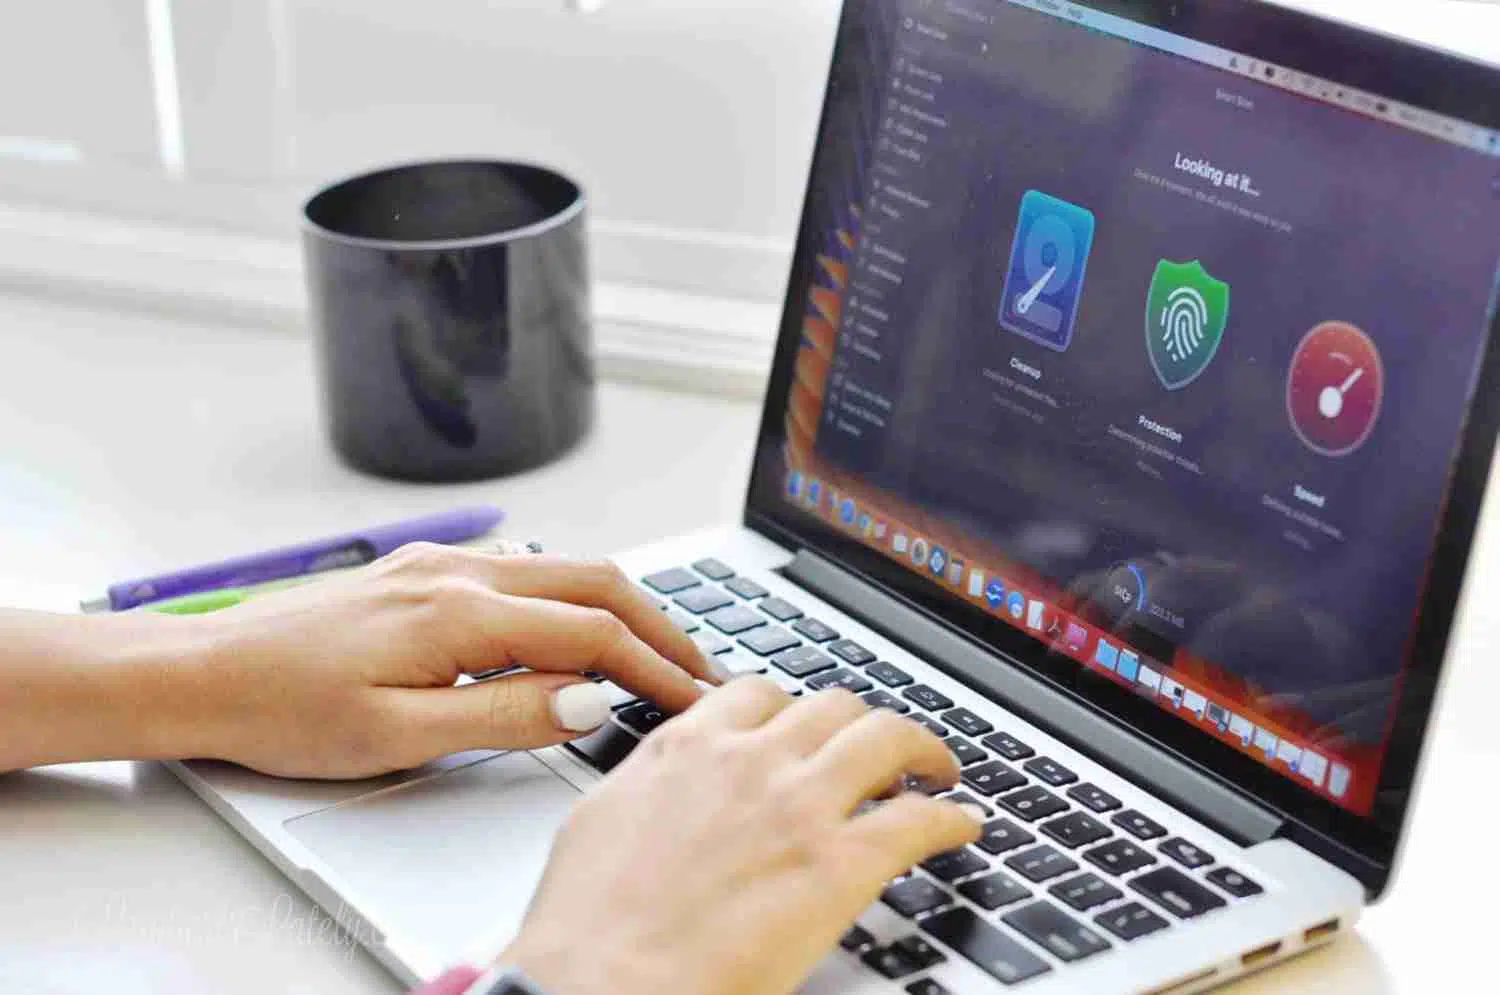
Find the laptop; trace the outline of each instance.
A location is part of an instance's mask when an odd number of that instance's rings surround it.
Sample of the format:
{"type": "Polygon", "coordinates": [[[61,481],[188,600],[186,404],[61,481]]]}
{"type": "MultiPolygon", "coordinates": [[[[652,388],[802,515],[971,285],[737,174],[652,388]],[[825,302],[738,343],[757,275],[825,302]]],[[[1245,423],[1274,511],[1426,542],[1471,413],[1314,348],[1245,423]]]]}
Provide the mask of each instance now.
{"type": "MultiPolygon", "coordinates": [[[[743,521],[721,531],[671,539],[617,557],[685,630],[738,674],[764,674],[795,695],[845,687],[942,735],[964,769],[957,793],[991,814],[982,839],[895,879],[806,983],[809,992],[1187,994],[1333,942],[1390,888],[1490,467],[1500,411],[1496,302],[1500,278],[1500,70],[1265,3],[1219,0],[1079,4],[1057,0],[848,0],[842,15],[743,521]]],[[[452,963],[497,952],[520,923],[558,826],[575,802],[667,717],[619,690],[613,721],[577,744],[533,753],[470,753],[370,783],[334,785],[275,781],[219,763],[176,764],[182,778],[405,982],[431,978],[452,963]]]]}

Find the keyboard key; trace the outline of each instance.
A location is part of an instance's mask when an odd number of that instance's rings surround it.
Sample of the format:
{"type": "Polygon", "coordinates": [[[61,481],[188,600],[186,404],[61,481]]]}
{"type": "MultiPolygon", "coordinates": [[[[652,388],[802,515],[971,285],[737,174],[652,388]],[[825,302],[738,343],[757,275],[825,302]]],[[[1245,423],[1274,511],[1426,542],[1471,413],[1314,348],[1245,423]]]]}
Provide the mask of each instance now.
{"type": "Polygon", "coordinates": [[[734,636],[766,624],[766,618],[741,604],[720,609],[706,616],[707,621],[715,628],[727,635],[734,636]]]}
{"type": "Polygon", "coordinates": [[[1086,873],[1055,885],[1050,890],[1051,894],[1076,911],[1083,912],[1123,897],[1124,893],[1093,873],[1086,873]]]}
{"type": "Polygon", "coordinates": [[[817,674],[807,680],[807,687],[815,692],[834,688],[840,688],[856,693],[862,693],[871,689],[873,685],[858,674],[843,668],[817,674]]]}
{"type": "Polygon", "coordinates": [[[810,618],[803,618],[792,627],[796,632],[813,643],[823,643],[839,639],[839,633],[835,630],[818,620],[810,618]]]}
{"type": "Polygon", "coordinates": [[[906,775],[902,780],[902,791],[922,793],[932,797],[940,795],[948,791],[949,787],[933,782],[928,781],[918,775],[906,775]]]}
{"type": "Polygon", "coordinates": [[[1254,881],[1228,867],[1220,867],[1206,873],[1206,878],[1232,895],[1243,898],[1261,894],[1264,889],[1254,881]]]}
{"type": "Polygon", "coordinates": [[[1122,875],[1157,862],[1151,854],[1131,841],[1124,839],[1117,839],[1082,854],[1084,859],[1110,873],[1116,875],[1122,875]]]}
{"type": "Polygon", "coordinates": [[[863,666],[874,661],[876,656],[859,644],[847,639],[842,639],[834,642],[825,647],[826,651],[838,657],[848,664],[855,666],[863,666]]]}
{"type": "Polygon", "coordinates": [[[862,700],[873,709],[885,708],[903,715],[907,714],[911,711],[911,707],[899,699],[883,691],[876,690],[862,696],[862,700]]]}
{"type": "Polygon", "coordinates": [[[869,666],[865,672],[869,676],[889,687],[900,687],[914,683],[914,679],[898,668],[886,662],[878,662],[869,666]]]}
{"type": "Polygon", "coordinates": [[[684,632],[691,633],[701,630],[701,625],[699,620],[691,615],[674,608],[669,608],[666,612],[667,618],[671,623],[684,632]]]}
{"type": "Polygon", "coordinates": [[[989,875],[971,880],[957,886],[958,893],[987,911],[991,911],[1030,898],[1032,892],[1001,871],[989,875]]]}
{"type": "Polygon", "coordinates": [[[836,664],[834,660],[810,646],[803,646],[777,654],[771,658],[771,662],[782,671],[795,678],[803,678],[835,668],[836,664]]]}
{"type": "Polygon", "coordinates": [[[874,946],[876,942],[875,937],[858,924],[848,930],[840,940],[840,946],[845,950],[856,953],[874,946]]]}
{"type": "Polygon", "coordinates": [[[946,956],[920,936],[912,935],[893,942],[889,947],[919,970],[928,968],[946,961],[946,956]]]}
{"type": "Polygon", "coordinates": [[[916,972],[920,967],[908,961],[893,949],[876,947],[862,955],[860,960],[888,979],[898,979],[916,972]]]}
{"type": "Polygon", "coordinates": [[[669,717],[661,708],[649,702],[642,702],[619,713],[620,721],[639,734],[645,736],[666,722],[669,717]]]}
{"type": "Polygon", "coordinates": [[[566,747],[602,773],[608,773],[621,763],[640,742],[637,738],[611,721],[591,735],[567,743],[566,747]]]}
{"type": "Polygon", "coordinates": [[[939,886],[925,877],[913,876],[888,886],[882,894],[882,901],[888,906],[902,915],[910,918],[920,913],[929,911],[950,903],[949,895],[939,886]]]}
{"type": "Polygon", "coordinates": [[[1166,835],[1165,828],[1142,814],[1134,810],[1127,810],[1118,814],[1112,819],[1113,823],[1129,832],[1137,838],[1143,840],[1149,840],[1166,835]]]}
{"type": "Polygon", "coordinates": [[[746,600],[755,600],[767,596],[769,592],[762,586],[754,581],[744,577],[737,577],[725,583],[725,587],[735,595],[746,600]]]}
{"type": "Polygon", "coordinates": [[[602,686],[607,693],[610,706],[613,710],[617,710],[628,705],[635,704],[639,699],[635,694],[615,684],[606,682],[602,686]]]}
{"type": "Polygon", "coordinates": [[[964,769],[961,775],[964,783],[980,794],[992,796],[1026,783],[1025,778],[1000,761],[996,760],[964,769]]]}
{"type": "Polygon", "coordinates": [[[924,931],[1006,985],[1013,985],[1047,972],[1051,969],[1047,963],[1024,947],[1021,943],[982,919],[972,909],[957,907],[928,917],[920,926],[924,931]]]}
{"type": "Polygon", "coordinates": [[[1000,799],[999,802],[1003,807],[1029,821],[1034,821],[1066,810],[1068,805],[1041,787],[1033,785],[1000,799]]]}
{"type": "Polygon", "coordinates": [[[685,591],[674,598],[676,604],[692,614],[701,615],[733,603],[733,599],[727,593],[713,586],[699,586],[685,591]]]}
{"type": "Polygon", "coordinates": [[[643,582],[649,587],[661,594],[669,596],[701,584],[700,579],[686,569],[675,568],[656,573],[643,578],[643,582]]]}
{"type": "Polygon", "coordinates": [[[1120,939],[1129,942],[1168,927],[1170,923],[1139,902],[1132,902],[1096,916],[1093,921],[1120,939]]]}
{"type": "Polygon", "coordinates": [[[777,626],[762,626],[740,637],[740,644],[759,656],[770,656],[798,645],[800,641],[788,631],[777,626]]]}
{"type": "Polygon", "coordinates": [[[1073,787],[1067,792],[1068,796],[1096,813],[1105,813],[1120,807],[1122,803],[1118,800],[1093,784],[1085,783],[1073,787]]]}
{"type": "Polygon", "coordinates": [[[733,645],[712,632],[701,629],[689,635],[692,640],[705,655],[711,656],[732,651],[733,645]]]}
{"type": "Polygon", "coordinates": [[[1025,769],[1047,784],[1056,787],[1060,787],[1078,781],[1077,775],[1052,759],[1045,757],[1040,757],[1030,761],[1025,765],[1025,769]]]}
{"type": "Polygon", "coordinates": [[[988,862],[968,848],[961,848],[948,852],[939,854],[922,863],[922,867],[941,881],[950,882],[988,869],[988,862]]]}
{"type": "Polygon", "coordinates": [[[736,651],[731,648],[731,652],[721,654],[716,657],[716,662],[724,666],[735,677],[764,673],[767,668],[767,661],[748,653],[736,651]]]}
{"type": "Polygon", "coordinates": [[[803,695],[804,691],[801,682],[776,670],[771,669],[763,677],[770,680],[789,696],[796,697],[803,695]]]}
{"type": "Polygon", "coordinates": [[[1180,918],[1190,919],[1227,905],[1225,900],[1176,868],[1167,866],[1137,876],[1128,882],[1130,887],[1180,918]]]}
{"type": "Polygon", "coordinates": [[[1002,917],[1002,921],[1046,949],[1064,962],[1075,962],[1110,949],[1108,941],[1049,902],[1042,901],[1021,908],[1002,917]]]}
{"type": "Polygon", "coordinates": [[[1009,820],[1003,818],[987,823],[983,829],[983,834],[976,844],[980,849],[994,855],[999,855],[1035,842],[1036,837],[1028,831],[1009,820]]]}
{"type": "Polygon", "coordinates": [[[1035,755],[1034,749],[1005,732],[1000,732],[982,739],[982,744],[994,750],[1007,760],[1018,761],[1035,755]]]}
{"type": "Polygon", "coordinates": [[[1112,835],[1106,827],[1084,812],[1073,812],[1041,825],[1041,831],[1064,845],[1074,849],[1097,842],[1112,835]]]}
{"type": "Polygon", "coordinates": [[[952,995],[950,990],[932,978],[922,978],[908,984],[904,989],[909,995],[952,995]]]}
{"type": "Polygon", "coordinates": [[[993,725],[964,708],[956,708],[945,713],[941,719],[959,731],[969,736],[974,737],[985,735],[993,730],[993,725]]]}
{"type": "Polygon", "coordinates": [[[762,611],[781,622],[788,622],[802,617],[802,611],[795,606],[779,598],[772,597],[760,602],[759,607],[762,611]]]}
{"type": "Polygon", "coordinates": [[[1078,864],[1051,846],[1041,845],[1021,852],[1007,859],[1006,864],[1034,883],[1041,882],[1077,870],[1078,864]]]}
{"type": "Polygon", "coordinates": [[[694,570],[713,581],[724,581],[734,577],[736,571],[716,559],[708,558],[692,564],[694,570]]]}
{"type": "Polygon", "coordinates": [[[920,712],[913,712],[907,717],[912,721],[917,723],[940,739],[945,739],[948,735],[948,729],[920,712]]]}
{"type": "Polygon", "coordinates": [[[917,684],[904,690],[901,695],[931,712],[951,707],[954,703],[943,694],[925,685],[917,684]]]}
{"type": "Polygon", "coordinates": [[[1159,850],[1178,863],[1190,869],[1195,869],[1213,864],[1215,860],[1212,856],[1198,847],[1181,838],[1175,837],[1160,843],[1159,850]]]}
{"type": "MultiPolygon", "coordinates": [[[[958,736],[951,736],[945,742],[961,766],[967,766],[984,761],[988,758],[988,753],[966,740],[958,736]]],[[[941,725],[936,728],[942,729],[941,725]]]]}
{"type": "Polygon", "coordinates": [[[974,806],[988,816],[993,814],[993,809],[989,805],[967,793],[956,791],[944,796],[944,800],[957,804],[964,804],[974,806]]]}

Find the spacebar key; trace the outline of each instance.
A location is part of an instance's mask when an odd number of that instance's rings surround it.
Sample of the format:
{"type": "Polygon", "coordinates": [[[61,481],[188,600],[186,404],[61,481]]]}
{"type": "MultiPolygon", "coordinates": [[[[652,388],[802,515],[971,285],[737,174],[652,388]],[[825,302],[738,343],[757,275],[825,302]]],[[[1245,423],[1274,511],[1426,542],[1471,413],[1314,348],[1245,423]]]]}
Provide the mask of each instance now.
{"type": "Polygon", "coordinates": [[[608,773],[628,756],[640,742],[636,737],[611,721],[593,734],[566,744],[567,749],[577,754],[602,773],[608,773]]]}
{"type": "Polygon", "coordinates": [[[1050,971],[1048,964],[1025,948],[1021,943],[1002,932],[965,907],[958,907],[931,915],[921,922],[921,928],[995,978],[1009,986],[1050,971]]]}

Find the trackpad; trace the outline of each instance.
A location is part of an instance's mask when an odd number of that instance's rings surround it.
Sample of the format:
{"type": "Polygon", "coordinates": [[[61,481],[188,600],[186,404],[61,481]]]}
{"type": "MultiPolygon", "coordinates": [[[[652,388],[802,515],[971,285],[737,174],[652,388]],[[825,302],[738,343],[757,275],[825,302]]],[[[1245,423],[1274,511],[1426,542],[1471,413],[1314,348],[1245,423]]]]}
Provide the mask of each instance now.
{"type": "Polygon", "coordinates": [[[286,829],[327,864],[332,877],[349,889],[352,906],[389,930],[391,940],[404,947],[417,942],[441,964],[456,963],[482,942],[511,935],[520,924],[544,868],[554,834],[581,793],[527,753],[509,753],[288,821],[286,829]]]}

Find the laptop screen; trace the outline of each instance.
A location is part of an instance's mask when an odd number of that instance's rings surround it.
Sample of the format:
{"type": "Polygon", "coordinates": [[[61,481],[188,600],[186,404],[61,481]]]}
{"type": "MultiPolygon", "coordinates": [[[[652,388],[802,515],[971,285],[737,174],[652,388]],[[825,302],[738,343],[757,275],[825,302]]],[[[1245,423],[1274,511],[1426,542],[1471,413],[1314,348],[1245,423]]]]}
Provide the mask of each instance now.
{"type": "Polygon", "coordinates": [[[1364,816],[1374,804],[1436,535],[1495,305],[1500,259],[1500,136],[1470,124],[1078,5],[1042,0],[855,0],[847,8],[802,234],[804,258],[791,288],[802,326],[775,463],[782,503],[1028,637],[1050,658],[1064,658],[1334,805],[1364,816]]]}

